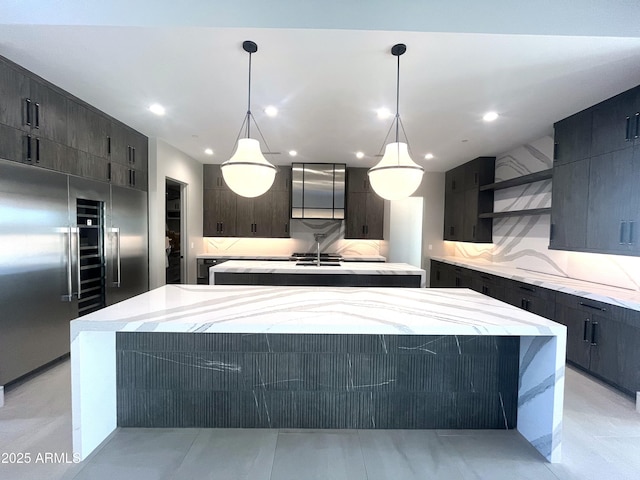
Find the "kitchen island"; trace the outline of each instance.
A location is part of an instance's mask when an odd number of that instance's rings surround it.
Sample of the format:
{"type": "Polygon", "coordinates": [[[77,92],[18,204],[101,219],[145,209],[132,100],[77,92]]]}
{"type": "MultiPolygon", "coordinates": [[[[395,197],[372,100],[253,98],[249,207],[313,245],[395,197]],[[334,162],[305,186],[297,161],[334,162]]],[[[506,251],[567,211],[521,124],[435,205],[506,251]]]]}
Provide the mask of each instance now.
{"type": "Polygon", "coordinates": [[[280,261],[252,261],[232,260],[209,268],[209,285],[263,285],[296,286],[333,286],[356,287],[362,286],[375,287],[426,287],[426,274],[425,270],[403,263],[363,262],[321,262],[320,266],[310,262],[280,261]]]}
{"type": "Polygon", "coordinates": [[[166,427],[355,428],[516,428],[550,462],[559,462],[564,378],[566,327],[466,289],[366,288],[168,285],[71,321],[73,448],[83,459],[119,426],[166,427]]]}

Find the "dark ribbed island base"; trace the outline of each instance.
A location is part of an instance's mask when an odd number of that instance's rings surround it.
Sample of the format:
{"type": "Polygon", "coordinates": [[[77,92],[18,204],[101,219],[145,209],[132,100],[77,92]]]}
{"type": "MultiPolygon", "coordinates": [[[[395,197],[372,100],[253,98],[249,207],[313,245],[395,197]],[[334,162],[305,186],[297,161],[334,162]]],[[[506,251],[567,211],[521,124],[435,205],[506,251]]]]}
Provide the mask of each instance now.
{"type": "Polygon", "coordinates": [[[117,332],[116,337],[117,363],[117,422],[120,427],[218,427],[241,428],[396,429],[511,429],[516,428],[520,337],[308,334],[252,334],[117,332]]]}
{"type": "MultiPolygon", "coordinates": [[[[390,275],[368,274],[342,274],[268,273],[242,273],[216,272],[215,277],[215,285],[262,285],[285,286],[329,286],[352,287],[404,287],[421,288],[421,275],[390,275]]],[[[318,267],[308,266],[312,269],[318,267]]]]}

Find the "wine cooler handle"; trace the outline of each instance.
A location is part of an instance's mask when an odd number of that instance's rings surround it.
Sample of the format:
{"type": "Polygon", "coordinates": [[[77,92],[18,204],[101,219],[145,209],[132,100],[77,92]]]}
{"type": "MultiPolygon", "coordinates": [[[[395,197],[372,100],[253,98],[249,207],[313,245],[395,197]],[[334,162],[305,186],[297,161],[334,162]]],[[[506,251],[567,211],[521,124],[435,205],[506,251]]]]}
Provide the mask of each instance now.
{"type": "Polygon", "coordinates": [[[120,234],[120,228],[113,228],[113,231],[116,235],[116,275],[116,280],[114,283],[114,287],[120,288],[121,284],[121,257],[120,234]]]}
{"type": "Polygon", "coordinates": [[[76,271],[77,275],[77,298],[80,299],[82,298],[81,274],[81,252],[80,231],[80,227],[74,229],[76,233],[76,245],[77,263],[77,267],[76,271]]]}

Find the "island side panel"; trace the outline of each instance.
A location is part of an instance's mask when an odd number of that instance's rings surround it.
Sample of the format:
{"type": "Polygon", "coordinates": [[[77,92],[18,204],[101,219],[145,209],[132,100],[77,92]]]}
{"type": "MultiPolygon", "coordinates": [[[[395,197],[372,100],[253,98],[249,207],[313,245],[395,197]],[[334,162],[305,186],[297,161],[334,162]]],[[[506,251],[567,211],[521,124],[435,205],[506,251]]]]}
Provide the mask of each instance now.
{"type": "Polygon", "coordinates": [[[120,332],[117,338],[118,388],[118,425],[126,427],[291,428],[367,429],[376,428],[516,428],[519,349],[519,339],[514,337],[468,336],[293,334],[255,334],[120,332]]]}
{"type": "Polygon", "coordinates": [[[75,332],[72,325],[71,356],[72,418],[72,429],[73,451],[83,460],[113,432],[117,426],[116,371],[116,332],[100,331],[85,331],[75,332]]]}
{"type": "Polygon", "coordinates": [[[521,337],[520,352],[520,367],[518,399],[518,430],[549,462],[558,463],[561,459],[562,414],[563,410],[565,369],[566,334],[555,336],[521,337]]]}

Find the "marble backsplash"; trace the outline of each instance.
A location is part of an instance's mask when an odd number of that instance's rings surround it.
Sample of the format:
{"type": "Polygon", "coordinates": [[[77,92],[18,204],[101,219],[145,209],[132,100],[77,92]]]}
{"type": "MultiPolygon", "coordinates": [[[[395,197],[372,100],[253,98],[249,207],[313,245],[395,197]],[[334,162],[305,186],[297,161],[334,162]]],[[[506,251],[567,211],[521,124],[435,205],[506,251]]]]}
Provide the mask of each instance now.
{"type": "MultiPolygon", "coordinates": [[[[449,255],[495,263],[522,269],[524,275],[528,270],[640,291],[640,258],[625,256],[549,250],[550,214],[509,217],[493,220],[493,244],[476,244],[460,242],[445,242],[445,252],[449,255]]],[[[551,168],[553,164],[553,137],[546,136],[497,157],[496,162],[496,181],[505,180],[551,168]]],[[[551,207],[551,179],[531,184],[495,191],[494,211],[502,211],[551,207]]]]}
{"type": "Polygon", "coordinates": [[[314,233],[323,233],[327,236],[321,242],[321,252],[326,253],[338,253],[343,255],[382,256],[387,256],[388,250],[387,242],[383,240],[345,240],[345,226],[344,221],[328,220],[290,220],[291,238],[281,239],[246,238],[208,237],[203,238],[203,252],[207,254],[215,254],[226,255],[235,254],[287,256],[295,252],[315,252],[316,248],[314,233]]]}

